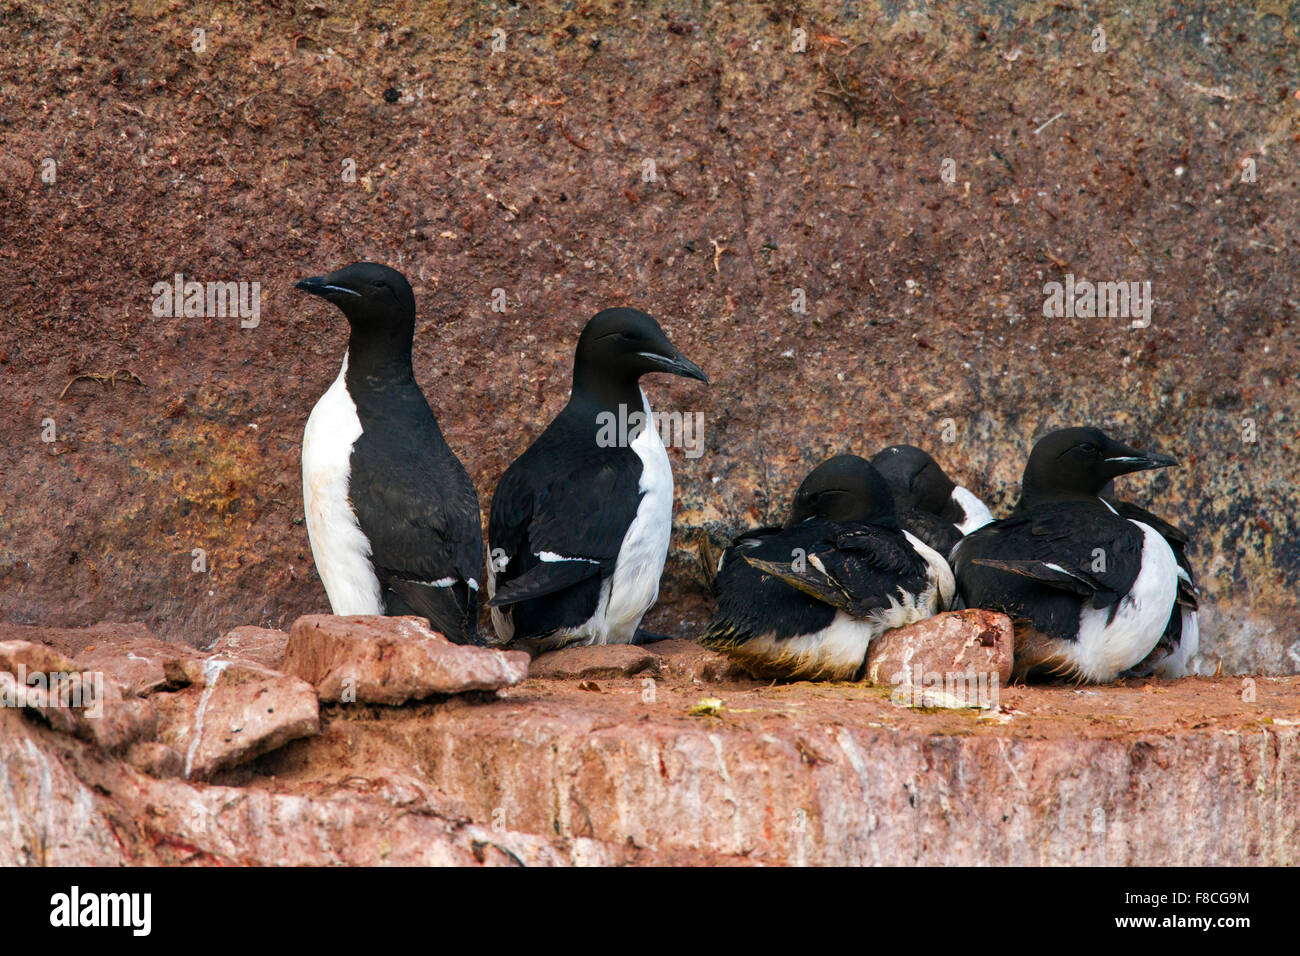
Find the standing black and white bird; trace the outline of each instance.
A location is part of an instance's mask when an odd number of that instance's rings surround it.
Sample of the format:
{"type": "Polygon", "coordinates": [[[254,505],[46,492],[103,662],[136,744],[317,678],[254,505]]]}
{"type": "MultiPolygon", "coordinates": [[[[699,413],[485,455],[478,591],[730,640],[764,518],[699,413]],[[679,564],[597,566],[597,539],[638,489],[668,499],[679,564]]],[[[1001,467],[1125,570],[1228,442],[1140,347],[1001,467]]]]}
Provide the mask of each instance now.
{"type": "Polygon", "coordinates": [[[412,371],[412,348],[415,320],[415,297],[403,274],[379,264],[360,262],[323,276],[303,279],[295,287],[336,304],[349,320],[349,342],[339,375],[312,410],[305,429],[302,453],[304,506],[313,556],[334,614],[411,614],[425,617],[435,629],[457,643],[477,642],[477,594],[482,566],[481,521],[476,491],[464,467],[448,446],[412,371]]]}
{"type": "Polygon", "coordinates": [[[900,527],[888,483],[868,461],[855,455],[840,455],[821,464],[806,477],[796,492],[786,526],[742,533],[722,555],[713,584],[719,607],[700,642],[739,661],[755,674],[769,678],[850,680],[862,669],[870,642],[887,630],[923,619],[952,606],[955,588],[952,572],[942,556],[900,527]]]}
{"type": "Polygon", "coordinates": [[[881,450],[870,461],[887,481],[894,496],[896,510],[902,527],[946,557],[961,538],[994,520],[990,511],[980,499],[967,489],[956,484],[927,452],[912,445],[894,445],[881,450]]]}
{"type": "Polygon", "coordinates": [[[495,492],[490,513],[488,587],[494,627],[500,640],[538,652],[571,644],[633,643],[642,617],[655,602],[669,544],[674,487],[669,459],[639,380],[644,373],[663,372],[708,382],[705,373],[673,346],[653,317],[633,309],[614,307],[592,317],[580,335],[575,354],[572,391],[568,404],[528,449],[508,467],[495,492]]]}
{"type": "Polygon", "coordinates": [[[1003,611],[1016,621],[1013,678],[1050,675],[1106,683],[1143,660],[1158,643],[1175,605],[1179,578],[1177,560],[1166,539],[1148,524],[1124,517],[1099,497],[1108,482],[1122,474],[1177,465],[1175,458],[1129,448],[1094,428],[1066,428],[1049,433],[1035,444],[1024,472],[1020,499],[1012,514],[961,539],[952,555],[959,591],[967,606],[1003,611]]]}
{"type": "Polygon", "coordinates": [[[1189,540],[1185,532],[1137,505],[1115,497],[1113,483],[1103,490],[1101,497],[1116,510],[1121,517],[1141,522],[1157,530],[1170,546],[1178,566],[1179,576],[1177,600],[1165,629],[1156,646],[1144,660],[1127,672],[1125,676],[1179,678],[1187,675],[1192,660],[1199,651],[1198,591],[1194,575],[1186,550],[1189,540]]]}

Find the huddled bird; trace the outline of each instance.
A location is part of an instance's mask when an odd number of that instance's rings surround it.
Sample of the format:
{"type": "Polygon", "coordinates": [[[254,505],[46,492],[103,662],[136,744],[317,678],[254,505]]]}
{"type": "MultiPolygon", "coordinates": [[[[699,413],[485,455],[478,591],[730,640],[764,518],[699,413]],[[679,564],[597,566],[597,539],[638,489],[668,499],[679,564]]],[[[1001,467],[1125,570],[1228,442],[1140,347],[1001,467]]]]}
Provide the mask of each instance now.
{"type": "Polygon", "coordinates": [[[975,531],[958,542],[952,555],[959,593],[967,606],[1003,611],[1016,622],[1013,679],[1046,676],[1094,682],[1109,682],[1144,660],[1161,639],[1178,599],[1180,572],[1175,552],[1160,531],[1138,518],[1126,517],[1100,496],[1110,481],[1122,474],[1177,465],[1175,458],[1130,447],[1094,428],[1078,427],[1052,431],[1034,445],[1023,473],[1020,498],[1011,515],[975,531]]]}
{"type": "Polygon", "coordinates": [[[469,475],[447,444],[412,370],[412,348],[415,324],[415,297],[402,273],[372,262],[359,262],[325,275],[300,280],[295,287],[340,307],[350,326],[348,345],[338,377],[313,408],[306,425],[302,448],[303,491],[306,522],[314,560],[334,614],[419,615],[453,642],[475,643],[478,635],[477,593],[483,563],[481,521],[477,496],[469,475]]]}
{"type": "Polygon", "coordinates": [[[951,606],[955,587],[952,572],[942,556],[900,526],[889,484],[867,460],[854,455],[840,455],[821,463],[799,485],[784,527],[759,529],[740,535],[722,554],[714,583],[718,609],[700,642],[732,657],[759,676],[790,679],[853,679],[863,668],[869,644],[885,631],[923,619],[951,606]]]}
{"type": "Polygon", "coordinates": [[[1145,659],[1127,672],[1127,676],[1177,678],[1187,676],[1191,662],[1199,650],[1198,592],[1193,571],[1186,553],[1189,539],[1183,530],[1135,504],[1116,498],[1112,482],[1104,489],[1101,496],[1121,517],[1141,522],[1159,532],[1173,550],[1179,573],[1177,600],[1164,631],[1156,646],[1145,659]]]}
{"type": "Polygon", "coordinates": [[[639,379],[647,373],[664,372],[708,383],[705,373],[675,347],[652,316],[628,307],[602,310],[587,323],[576,345],[571,396],[566,406],[530,447],[509,466],[494,492],[489,521],[488,596],[494,628],[501,642],[539,651],[575,644],[631,643],[638,640],[640,621],[656,600],[669,544],[674,487],[669,458],[639,379]],[[632,428],[610,428],[610,424],[627,422],[632,428]]]}
{"type": "Polygon", "coordinates": [[[960,538],[993,521],[990,509],[968,489],[956,484],[927,452],[915,446],[903,444],[883,448],[870,461],[888,482],[902,527],[947,558],[960,538]]]}

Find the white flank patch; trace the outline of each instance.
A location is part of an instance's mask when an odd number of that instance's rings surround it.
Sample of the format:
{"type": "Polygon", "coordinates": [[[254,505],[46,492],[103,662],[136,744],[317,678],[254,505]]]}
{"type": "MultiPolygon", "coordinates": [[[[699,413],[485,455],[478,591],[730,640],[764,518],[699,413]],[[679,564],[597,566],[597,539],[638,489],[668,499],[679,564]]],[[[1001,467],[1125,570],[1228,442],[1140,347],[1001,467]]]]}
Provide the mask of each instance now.
{"type": "Polygon", "coordinates": [[[1171,679],[1184,677],[1193,672],[1192,659],[1199,653],[1199,624],[1197,611],[1181,606],[1181,637],[1179,645],[1169,654],[1155,665],[1152,672],[1155,676],[1171,679]]]}
{"type": "Polygon", "coordinates": [[[936,551],[905,530],[904,533],[907,540],[926,562],[928,587],[925,593],[918,598],[918,604],[923,608],[928,605],[929,609],[924,613],[917,620],[951,608],[954,604],[956,592],[955,577],[948,562],[936,551]]]}
{"type": "Polygon", "coordinates": [[[1143,660],[1157,644],[1171,615],[1177,594],[1178,568],[1172,549],[1160,534],[1143,522],[1132,521],[1144,534],[1140,571],[1128,594],[1122,598],[1113,622],[1106,624],[1110,608],[1095,609],[1085,602],[1080,613],[1079,635],[1076,642],[1062,642],[1068,646],[1067,653],[1082,677],[1095,682],[1108,682],[1143,660]]]}
{"type": "Polygon", "coordinates": [[[993,521],[993,517],[987,506],[970,491],[961,486],[955,486],[951,496],[963,510],[965,517],[957,527],[963,536],[967,535],[993,521]]]}
{"type": "MultiPolygon", "coordinates": [[[[490,607],[489,612],[491,621],[495,632],[501,642],[506,643],[512,639],[514,634],[514,627],[510,607],[490,607]]],[[[487,563],[487,597],[489,601],[496,595],[496,569],[493,559],[490,554],[487,563]]],[[[509,555],[503,563],[503,567],[509,564],[509,555]]]]}
{"type": "MultiPolygon", "coordinates": [[[[565,633],[565,643],[602,644],[631,642],[643,616],[656,601],[670,540],[673,497],[673,481],[670,463],[658,429],[645,426],[630,446],[643,465],[638,487],[642,494],[637,511],[622,540],[613,575],[603,583],[597,610],[588,622],[565,633]]],[[[647,421],[652,421],[649,402],[642,390],[643,409],[647,421]]]]}
{"type": "Polygon", "coordinates": [[[313,557],[334,613],[338,615],[382,614],[384,610],[380,586],[370,561],[371,545],[360,527],[348,497],[351,451],[362,430],[355,405],[347,391],[345,378],[349,360],[346,353],[339,376],[312,409],[305,429],[302,450],[304,508],[313,557]]]}

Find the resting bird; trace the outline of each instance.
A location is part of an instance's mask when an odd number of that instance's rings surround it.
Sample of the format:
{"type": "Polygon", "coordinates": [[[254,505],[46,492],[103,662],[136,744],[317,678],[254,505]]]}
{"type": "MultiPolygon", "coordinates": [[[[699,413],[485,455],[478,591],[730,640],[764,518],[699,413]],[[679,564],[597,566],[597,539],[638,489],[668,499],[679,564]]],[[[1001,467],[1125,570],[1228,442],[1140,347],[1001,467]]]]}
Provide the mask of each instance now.
{"type": "Polygon", "coordinates": [[[877,470],[857,455],[840,455],[820,464],[799,486],[785,527],[760,529],[740,535],[722,555],[714,584],[719,608],[699,643],[731,656],[759,676],[775,678],[850,680],[861,672],[870,642],[887,630],[917,621],[949,607],[954,597],[954,580],[948,565],[939,554],[900,527],[888,486],[877,470]]]}
{"type": "Polygon", "coordinates": [[[959,592],[967,606],[1003,611],[1016,622],[1013,679],[1048,676],[1106,683],[1143,660],[1158,643],[1174,607],[1179,578],[1177,560],[1166,539],[1149,524],[1123,517],[1099,497],[1108,482],[1119,475],[1178,464],[1172,457],[1137,450],[1110,438],[1096,428],[1068,428],[1049,433],[1035,444],[1024,472],[1020,499],[1011,516],[981,528],[959,542],[952,556],[959,592]]]}
{"type": "Polygon", "coordinates": [[[415,297],[403,274],[382,265],[362,261],[324,276],[302,279],[295,287],[339,306],[350,324],[348,347],[338,377],[313,408],[304,431],[302,458],[305,516],[314,559],[334,614],[419,615],[454,643],[477,643],[477,590],[483,562],[481,520],[476,492],[467,472],[447,444],[414,375],[411,355],[415,321],[415,297]]]}
{"type": "Polygon", "coordinates": [[[931,456],[920,448],[909,445],[893,445],[877,453],[870,461],[890,485],[901,526],[947,558],[960,538],[993,521],[991,512],[983,502],[966,488],[956,485],[931,456]]]}
{"type": "Polygon", "coordinates": [[[507,470],[495,492],[490,515],[488,587],[494,627],[501,642],[537,652],[573,644],[631,643],[637,639],[640,620],[656,600],[670,539],[673,483],[669,459],[638,379],[647,372],[663,372],[708,382],[704,372],[671,344],[653,317],[630,308],[605,309],[590,320],[578,340],[570,401],[536,441],[507,470]]]}

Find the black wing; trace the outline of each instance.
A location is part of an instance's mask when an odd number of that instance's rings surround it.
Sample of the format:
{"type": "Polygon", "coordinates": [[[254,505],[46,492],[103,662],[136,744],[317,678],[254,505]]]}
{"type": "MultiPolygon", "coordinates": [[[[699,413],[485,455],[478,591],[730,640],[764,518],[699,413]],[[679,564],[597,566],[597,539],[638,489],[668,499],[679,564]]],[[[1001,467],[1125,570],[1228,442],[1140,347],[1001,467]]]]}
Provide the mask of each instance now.
{"type": "Polygon", "coordinates": [[[958,587],[967,606],[1000,610],[1015,618],[1030,620],[1036,628],[1051,636],[1066,639],[1076,638],[1080,607],[1085,602],[1098,609],[1109,608],[1112,619],[1139,573],[1144,539],[1140,528],[1097,503],[1071,502],[1044,505],[981,528],[965,538],[954,556],[958,587]]]}
{"type": "Polygon", "coordinates": [[[717,580],[719,610],[701,642],[713,646],[734,645],[771,632],[779,640],[827,627],[838,609],[860,618],[898,598],[900,588],[915,594],[928,586],[925,563],[899,531],[862,525],[847,526],[812,518],[791,530],[742,536],[725,554],[717,580]]]}
{"type": "Polygon", "coordinates": [[[371,559],[384,594],[388,614],[413,614],[427,618],[432,627],[456,643],[477,643],[477,589],[483,566],[481,522],[477,495],[467,472],[440,436],[411,439],[408,447],[393,449],[391,432],[385,437],[391,444],[383,450],[368,444],[366,433],[359,438],[352,454],[352,503],[359,522],[372,544],[371,559]]]}
{"type": "Polygon", "coordinates": [[[745,560],[753,566],[816,599],[856,617],[864,617],[872,611],[888,607],[899,598],[899,589],[915,595],[927,588],[927,565],[900,531],[870,526],[856,526],[851,529],[838,531],[825,546],[816,546],[792,560],[769,561],[753,555],[746,555],[745,560]]]}
{"type": "Polygon", "coordinates": [[[489,548],[495,574],[495,593],[489,604],[493,607],[509,607],[516,641],[584,623],[596,609],[601,581],[612,573],[625,532],[635,517],[640,500],[641,461],[630,448],[589,448],[575,457],[572,443],[562,456],[563,443],[548,441],[545,435],[509,468],[495,492],[489,522],[489,548]]]}
{"type": "Polygon", "coordinates": [[[714,584],[718,608],[699,643],[719,650],[742,645],[752,639],[769,634],[780,640],[824,629],[835,617],[834,607],[790,586],[751,563],[756,560],[789,563],[795,558],[795,548],[830,547],[834,540],[793,530],[762,528],[739,535],[722,555],[714,584]]]}

